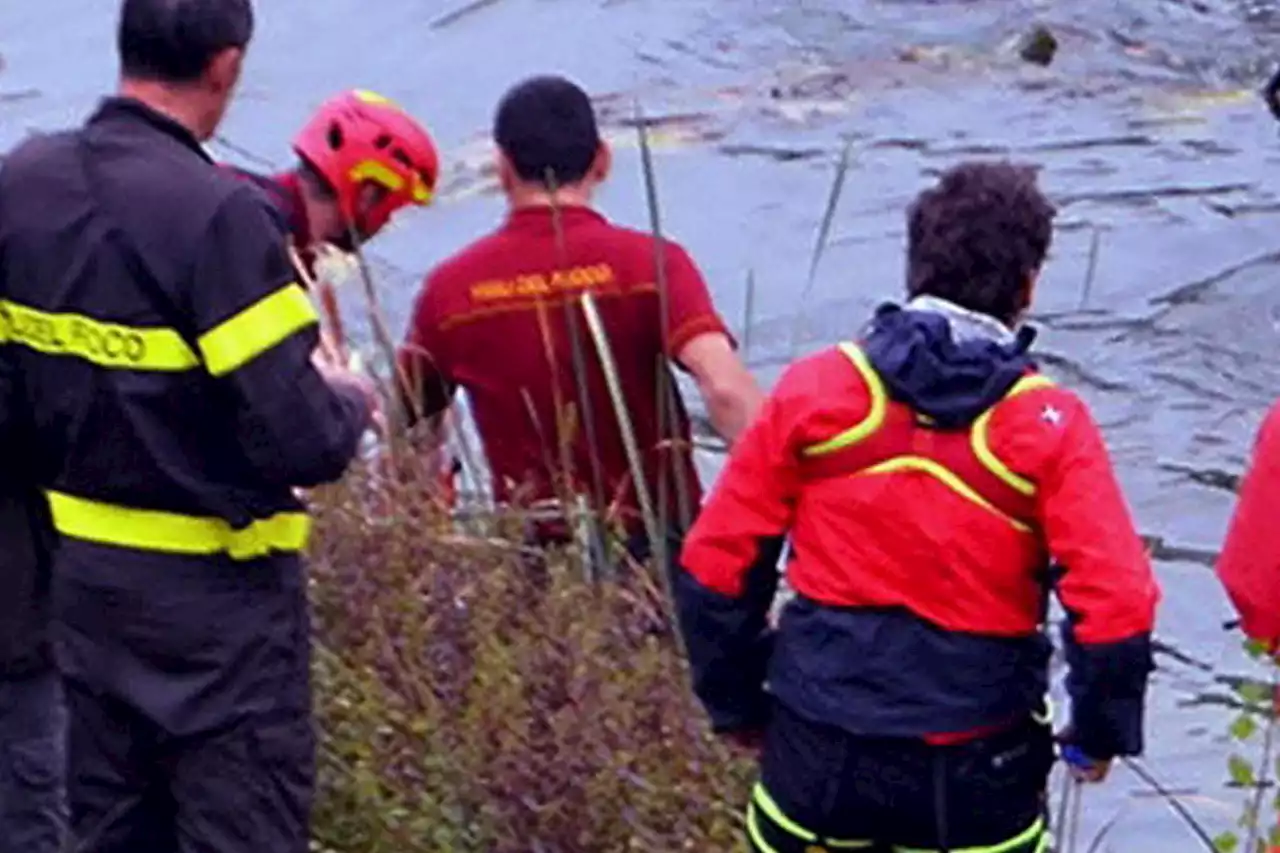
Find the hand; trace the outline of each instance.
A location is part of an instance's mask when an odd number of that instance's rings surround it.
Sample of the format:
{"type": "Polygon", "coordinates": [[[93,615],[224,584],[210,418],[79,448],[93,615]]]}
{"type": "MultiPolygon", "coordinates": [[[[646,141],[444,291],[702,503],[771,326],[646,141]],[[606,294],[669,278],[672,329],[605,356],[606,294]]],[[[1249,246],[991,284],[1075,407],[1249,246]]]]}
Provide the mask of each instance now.
{"type": "Polygon", "coordinates": [[[320,335],[320,342],[317,351],[321,353],[323,357],[337,365],[349,365],[351,361],[351,356],[344,343],[335,334],[328,324],[322,324],[320,335]]]}
{"type": "Polygon", "coordinates": [[[1074,744],[1060,738],[1060,745],[1061,755],[1072,778],[1081,783],[1095,784],[1103,781],[1107,778],[1113,759],[1098,760],[1088,757],[1074,744]]]}
{"type": "Polygon", "coordinates": [[[354,390],[364,395],[370,407],[372,421],[375,426],[383,422],[380,399],[374,382],[368,375],[351,370],[336,361],[332,352],[319,347],[313,352],[312,359],[313,365],[327,383],[334,387],[354,390]]]}

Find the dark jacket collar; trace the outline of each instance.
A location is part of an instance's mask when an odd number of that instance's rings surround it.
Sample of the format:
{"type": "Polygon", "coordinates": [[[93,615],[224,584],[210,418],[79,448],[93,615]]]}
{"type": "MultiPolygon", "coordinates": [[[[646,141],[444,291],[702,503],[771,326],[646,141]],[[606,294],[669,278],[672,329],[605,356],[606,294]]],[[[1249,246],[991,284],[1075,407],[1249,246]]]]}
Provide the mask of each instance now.
{"type": "Polygon", "coordinates": [[[134,98],[119,96],[111,96],[102,99],[88,122],[89,126],[105,124],[128,123],[141,124],[172,138],[179,143],[195,152],[204,159],[212,163],[212,158],[192,132],[183,125],[134,98]]]}

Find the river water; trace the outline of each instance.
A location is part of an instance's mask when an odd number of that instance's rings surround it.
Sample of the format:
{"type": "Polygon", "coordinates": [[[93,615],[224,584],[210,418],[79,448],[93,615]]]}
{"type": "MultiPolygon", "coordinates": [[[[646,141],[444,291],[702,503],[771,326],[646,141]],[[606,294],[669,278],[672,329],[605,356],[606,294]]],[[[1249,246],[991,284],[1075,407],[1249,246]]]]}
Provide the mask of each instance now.
{"type": "MultiPolygon", "coordinates": [[[[1164,593],[1159,628],[1162,650],[1151,703],[1147,763],[1214,832],[1231,826],[1240,798],[1226,786],[1226,676],[1248,672],[1235,636],[1221,629],[1231,610],[1205,563],[1220,544],[1233,499],[1221,480],[1240,471],[1262,413],[1280,388],[1280,366],[1272,356],[1280,331],[1278,222],[1280,137],[1255,92],[1270,69],[1280,16],[1268,0],[932,0],[495,0],[450,19],[464,4],[402,0],[275,0],[259,4],[260,28],[241,93],[214,153],[246,165],[289,162],[288,136],[327,94],[355,85],[393,96],[430,124],[446,155],[443,203],[400,219],[370,253],[397,333],[424,270],[495,223],[502,211],[486,170],[485,135],[496,99],[518,77],[537,72],[569,73],[596,94],[617,148],[616,173],[599,202],[616,219],[643,226],[648,218],[635,135],[625,124],[638,100],[658,122],[652,131],[663,229],[693,251],[762,380],[769,383],[789,357],[849,336],[879,301],[900,293],[905,205],[936,171],[966,156],[1008,156],[1038,162],[1060,211],[1059,230],[1038,292],[1039,352],[1049,372],[1085,395],[1104,427],[1142,531],[1163,540],[1155,555],[1164,593]],[[852,160],[827,251],[811,288],[806,290],[809,261],[843,141],[852,140],[852,160]],[[1034,23],[1046,23],[1061,41],[1058,57],[1048,69],[1020,63],[1011,44],[1034,23]],[[749,273],[756,282],[751,324],[744,323],[749,273]],[[1089,276],[1093,235],[1099,247],[1089,276]]],[[[28,132],[78,122],[113,82],[113,4],[99,0],[0,2],[0,151],[28,132]]],[[[1101,850],[1196,850],[1196,841],[1140,780],[1119,768],[1109,784],[1086,794],[1081,838],[1116,820],[1101,850]]],[[[718,457],[706,456],[706,474],[714,477],[718,457]]]]}

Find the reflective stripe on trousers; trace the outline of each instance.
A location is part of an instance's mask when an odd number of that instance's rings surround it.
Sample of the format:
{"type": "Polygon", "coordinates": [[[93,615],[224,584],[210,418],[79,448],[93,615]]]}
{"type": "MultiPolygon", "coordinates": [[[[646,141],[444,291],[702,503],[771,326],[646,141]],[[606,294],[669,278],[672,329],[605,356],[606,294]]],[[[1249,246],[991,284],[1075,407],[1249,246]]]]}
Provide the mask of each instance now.
{"type": "MultiPolygon", "coordinates": [[[[859,850],[865,853],[878,853],[891,850],[897,853],[935,853],[928,848],[877,845],[874,841],[866,840],[825,838],[801,826],[786,816],[772,799],[762,784],[757,784],[747,808],[747,828],[753,853],[834,853],[838,851],[859,850]]],[[[1044,818],[1038,818],[1032,825],[1014,837],[993,845],[950,848],[948,853],[1047,853],[1051,840],[1044,818]]]]}

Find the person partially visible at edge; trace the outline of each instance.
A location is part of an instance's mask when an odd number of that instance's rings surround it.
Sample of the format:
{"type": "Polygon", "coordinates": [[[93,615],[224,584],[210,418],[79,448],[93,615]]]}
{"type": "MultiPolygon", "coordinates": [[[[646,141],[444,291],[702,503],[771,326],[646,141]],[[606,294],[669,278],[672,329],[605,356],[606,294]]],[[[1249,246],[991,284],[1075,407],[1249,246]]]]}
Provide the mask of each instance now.
{"type": "MultiPolygon", "coordinates": [[[[0,757],[0,853],[60,853],[64,848],[65,811],[64,764],[65,716],[49,635],[49,586],[54,537],[44,497],[37,488],[28,455],[15,449],[30,446],[31,428],[20,405],[21,378],[5,354],[0,351],[0,447],[6,448],[0,464],[0,580],[5,592],[0,598],[0,757]]],[[[0,249],[0,277],[4,276],[5,257],[0,249]]],[[[4,336],[4,323],[0,318],[0,342],[4,336]]]]}
{"type": "Polygon", "coordinates": [[[344,473],[372,416],[370,383],[318,359],[317,314],[289,264],[282,221],[260,191],[218,169],[203,150],[232,97],[254,26],[250,0],[123,0],[119,22],[120,86],[79,129],[30,138],[10,154],[0,175],[0,282],[7,355],[21,380],[20,407],[32,420],[29,452],[58,536],[52,579],[53,626],[69,716],[68,789],[71,829],[79,849],[95,853],[135,851],[308,851],[314,750],[310,700],[308,610],[301,558],[310,522],[293,490],[335,480],[344,473]]]}
{"type": "MultiPolygon", "coordinates": [[[[1280,401],[1267,412],[1255,438],[1250,461],[1240,486],[1222,550],[1215,565],[1215,571],[1239,617],[1239,627],[1249,639],[1261,644],[1274,661],[1280,664],[1280,548],[1275,535],[1275,511],[1280,502],[1280,401]]],[[[1272,695],[1273,710],[1280,709],[1280,691],[1272,695]]],[[[1280,844],[1267,847],[1268,853],[1280,853],[1280,844]]]]}
{"type": "MultiPolygon", "coordinates": [[[[541,75],[516,84],[501,100],[494,122],[500,180],[510,208],[504,224],[434,268],[427,277],[415,305],[401,355],[402,367],[414,386],[406,390],[406,422],[439,416],[460,386],[467,390],[491,471],[494,494],[500,502],[555,501],[566,486],[621,522],[637,560],[649,553],[620,428],[579,297],[586,289],[594,294],[618,372],[651,495],[656,499],[664,467],[675,534],[684,508],[692,514],[701,502],[701,490],[691,461],[689,421],[677,394],[665,431],[660,421],[659,380],[671,361],[694,377],[716,429],[730,441],[738,436],[763,397],[737,355],[732,337],[714,308],[705,283],[689,254],[678,243],[663,240],[666,294],[658,293],[654,237],[612,223],[592,207],[593,192],[609,176],[612,154],[600,137],[590,97],[571,80],[541,75]],[[560,439],[568,446],[568,466],[559,453],[560,439]],[[583,366],[581,384],[574,363],[580,355],[583,366]]],[[[531,537],[542,546],[565,540],[565,524],[552,522],[538,527],[531,537]]]]}
{"type": "Polygon", "coordinates": [[[762,746],[761,777],[748,806],[749,841],[758,852],[871,845],[870,849],[999,849],[1008,853],[1042,852],[1047,844],[1046,785],[1055,753],[1046,700],[1051,645],[1045,626],[1050,590],[1063,602],[1072,722],[1060,736],[1080,779],[1101,780],[1113,758],[1142,752],[1144,695],[1152,663],[1150,634],[1160,594],[1098,428],[1082,400],[1039,373],[1028,351],[1035,330],[1020,326],[1051,240],[1053,208],[1038,190],[1031,168],[973,161],[948,170],[908,210],[907,304],[884,304],[857,339],[798,361],[786,371],[737,445],[686,542],[675,589],[697,692],[716,731],[745,746],[762,746]],[[776,560],[787,535],[792,545],[786,575],[794,593],[771,631],[766,622],[777,584],[776,560]]]}
{"type": "Polygon", "coordinates": [[[1275,536],[1275,510],[1280,504],[1280,402],[1267,413],[1256,436],[1249,465],[1243,478],[1222,551],[1215,566],[1216,572],[1240,618],[1240,625],[1246,636],[1267,646],[1273,655],[1280,651],[1280,545],[1275,536]]]}

